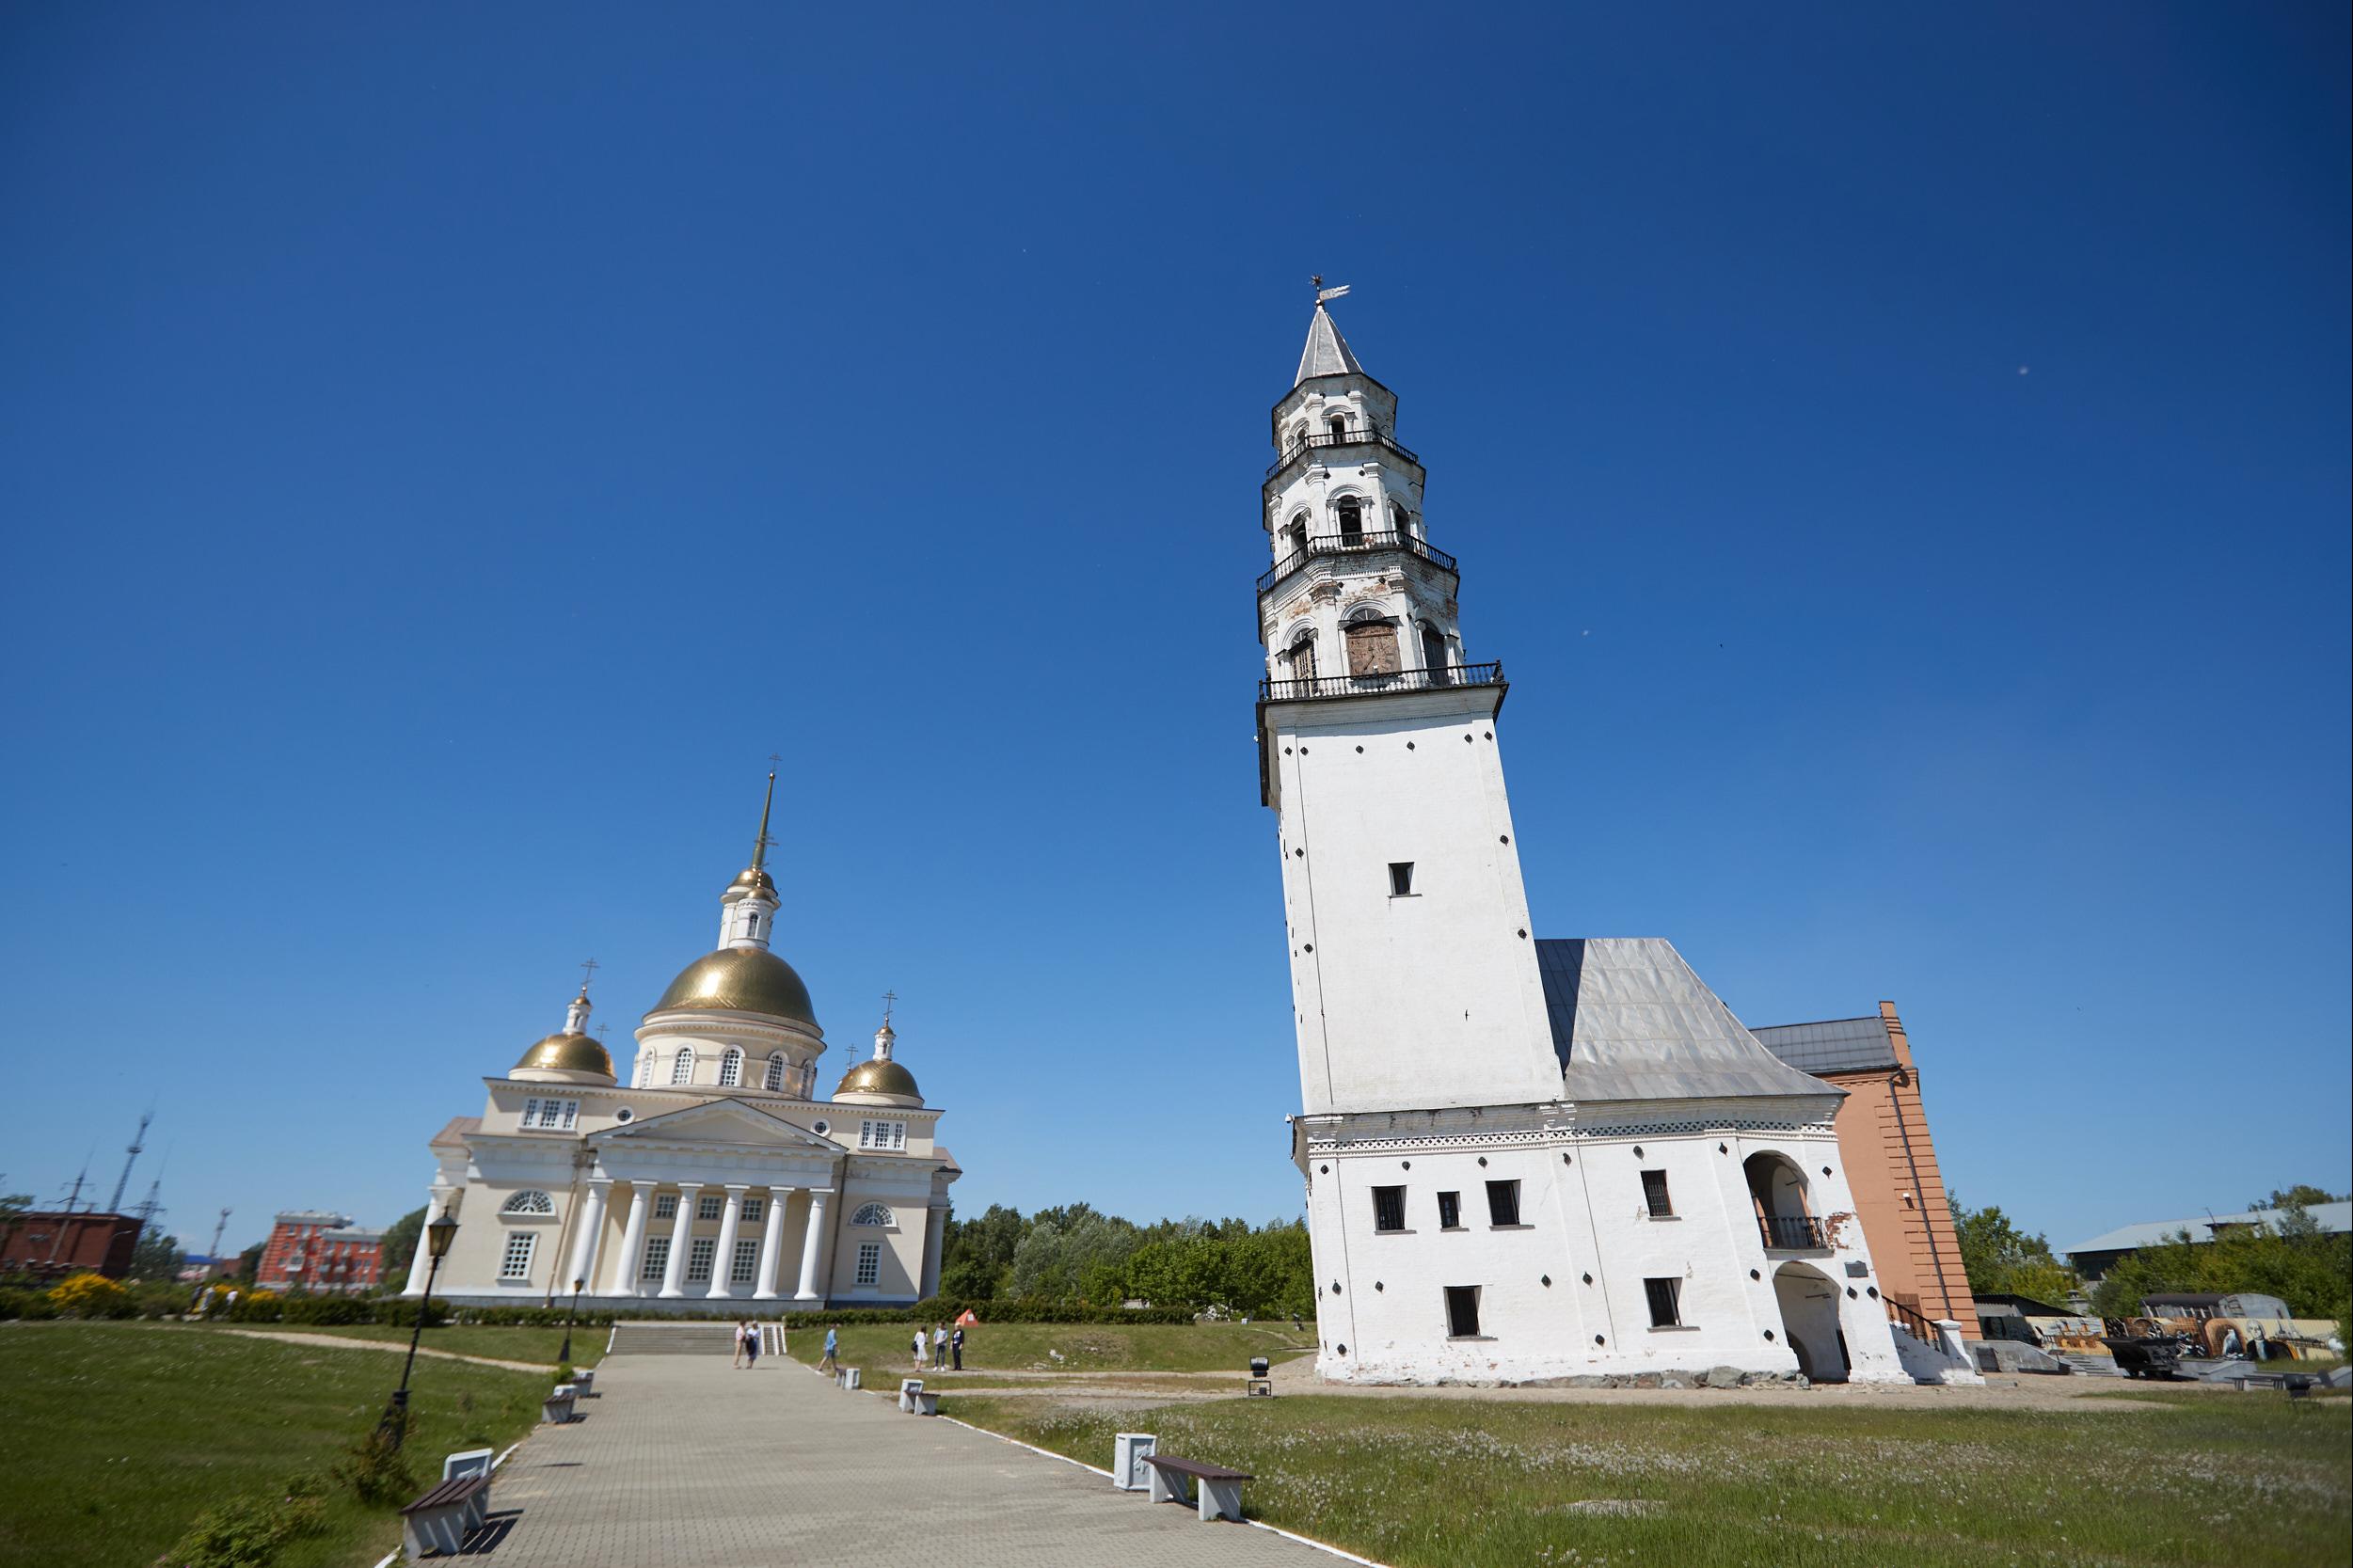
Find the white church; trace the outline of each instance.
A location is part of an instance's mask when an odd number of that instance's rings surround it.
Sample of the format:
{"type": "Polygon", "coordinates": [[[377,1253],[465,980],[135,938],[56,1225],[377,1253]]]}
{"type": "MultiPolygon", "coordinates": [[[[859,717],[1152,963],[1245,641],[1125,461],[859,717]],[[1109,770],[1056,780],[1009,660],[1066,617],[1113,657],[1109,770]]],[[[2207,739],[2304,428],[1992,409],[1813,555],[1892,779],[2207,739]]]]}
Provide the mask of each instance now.
{"type": "MultiPolygon", "coordinates": [[[[826,1100],[819,1098],[819,1059],[828,1048],[804,982],[771,946],[780,898],[766,867],[767,807],[750,863],[723,892],[718,946],[688,964],[642,1020],[633,1071],[624,1085],[605,1046],[590,1033],[587,988],[570,1004],[563,1029],[530,1045],[510,1069],[485,1078],[483,1112],[452,1119],[433,1139],[429,1218],[449,1214],[460,1222],[433,1294],[467,1306],[568,1303],[633,1313],[736,1311],[762,1317],[821,1306],[882,1306],[913,1302],[936,1292],[951,1183],[961,1175],[909,1069],[895,1058],[896,1033],[886,1013],[869,1058],[851,1065],[826,1100]]],[[[430,1263],[421,1247],[405,1293],[423,1295],[430,1263]]]]}
{"type": "Polygon", "coordinates": [[[1266,671],[1257,705],[1262,800],[1277,812],[1303,1110],[1293,1121],[1293,1155],[1307,1185],[1322,1376],[1356,1382],[1502,1381],[1640,1373],[1799,1374],[1828,1382],[1979,1381],[1955,1353],[1891,1324],[1841,1168],[1832,1118],[1844,1091],[1785,1065],[1753,1037],[1663,939],[1540,941],[1525,897],[1502,760],[1502,666],[1471,659],[1458,615],[1458,562],[1430,542],[1423,463],[1396,439],[1396,395],[1364,371],[1326,309],[1321,293],[1292,389],[1275,404],[1263,517],[1274,559],[1256,585],[1266,671]]]}

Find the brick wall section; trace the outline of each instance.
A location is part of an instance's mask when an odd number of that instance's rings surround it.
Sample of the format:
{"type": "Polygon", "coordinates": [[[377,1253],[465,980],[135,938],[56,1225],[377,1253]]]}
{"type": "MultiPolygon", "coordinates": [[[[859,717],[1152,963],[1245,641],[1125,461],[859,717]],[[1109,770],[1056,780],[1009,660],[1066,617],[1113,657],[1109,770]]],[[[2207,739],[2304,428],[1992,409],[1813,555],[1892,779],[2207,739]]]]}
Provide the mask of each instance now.
{"type": "Polygon", "coordinates": [[[121,1278],[131,1266],[142,1225],[136,1217],[92,1212],[69,1213],[43,1211],[21,1213],[0,1227],[0,1273],[30,1275],[45,1280],[85,1271],[94,1271],[111,1278],[121,1278]]]}
{"type": "Polygon", "coordinates": [[[1879,1009],[1892,1050],[1908,1081],[1899,1086],[1885,1069],[1822,1073],[1823,1078],[1851,1091],[1836,1116],[1836,1130],[1861,1223],[1885,1294],[1933,1318],[1956,1320],[1967,1338],[1979,1337],[1974,1301],[1965,1278],[1947,1193],[1929,1130],[1918,1073],[1893,1002],[1882,1002],[1879,1009]]]}

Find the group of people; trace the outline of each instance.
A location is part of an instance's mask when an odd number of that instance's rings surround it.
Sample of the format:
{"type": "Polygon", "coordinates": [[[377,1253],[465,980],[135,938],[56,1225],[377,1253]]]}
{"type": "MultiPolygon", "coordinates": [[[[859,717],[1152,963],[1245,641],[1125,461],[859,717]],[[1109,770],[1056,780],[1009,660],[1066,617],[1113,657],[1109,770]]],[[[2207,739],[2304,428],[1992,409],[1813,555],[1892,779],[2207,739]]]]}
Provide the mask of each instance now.
{"type": "Polygon", "coordinates": [[[755,1368],[761,1352],[761,1332],[759,1327],[748,1320],[739,1320],[734,1334],[735,1349],[734,1367],[748,1370],[755,1368]]]}
{"type": "MultiPolygon", "coordinates": [[[[932,1370],[961,1371],[965,1338],[963,1326],[934,1325],[930,1330],[916,1327],[912,1341],[914,1369],[922,1371],[928,1366],[932,1370]]],[[[819,1370],[831,1372],[838,1370],[838,1337],[835,1329],[830,1325],[825,1332],[822,1356],[819,1364],[819,1370]]],[[[756,1358],[756,1330],[753,1330],[751,1354],[756,1358]]]]}
{"type": "Polygon", "coordinates": [[[946,1326],[936,1324],[928,1332],[918,1324],[913,1337],[913,1363],[915,1370],[925,1370],[929,1354],[930,1370],[962,1371],[962,1357],[964,1341],[964,1330],[960,1324],[951,1331],[946,1326]]]}

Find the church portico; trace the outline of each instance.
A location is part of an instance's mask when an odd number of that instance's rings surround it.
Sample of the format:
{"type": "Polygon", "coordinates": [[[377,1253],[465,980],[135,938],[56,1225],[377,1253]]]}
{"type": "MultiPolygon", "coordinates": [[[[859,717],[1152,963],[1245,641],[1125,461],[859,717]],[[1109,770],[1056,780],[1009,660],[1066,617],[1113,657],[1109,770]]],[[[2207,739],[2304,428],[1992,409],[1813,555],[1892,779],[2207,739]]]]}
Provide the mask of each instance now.
{"type": "MultiPolygon", "coordinates": [[[[817,1060],[827,1047],[801,977],[768,947],[780,900],[765,868],[767,812],[752,862],[723,895],[721,946],[681,972],[640,1025],[637,1067],[624,1086],[602,1043],[587,1034],[587,987],[569,1006],[564,1030],[533,1045],[505,1076],[486,1078],[484,1114],[453,1119],[431,1143],[437,1164],[429,1207],[461,1223],[435,1292],[460,1305],[537,1305],[570,1301],[576,1280],[582,1307],[681,1312],[806,1309],[843,1295],[878,1306],[908,1302],[935,1287],[950,1185],[961,1173],[934,1137],[939,1117],[894,1054],[897,1034],[886,1010],[870,1058],[852,1064],[829,1100],[816,1099],[817,1060]]],[[[427,1272],[419,1264],[406,1293],[421,1294],[427,1272]]]]}

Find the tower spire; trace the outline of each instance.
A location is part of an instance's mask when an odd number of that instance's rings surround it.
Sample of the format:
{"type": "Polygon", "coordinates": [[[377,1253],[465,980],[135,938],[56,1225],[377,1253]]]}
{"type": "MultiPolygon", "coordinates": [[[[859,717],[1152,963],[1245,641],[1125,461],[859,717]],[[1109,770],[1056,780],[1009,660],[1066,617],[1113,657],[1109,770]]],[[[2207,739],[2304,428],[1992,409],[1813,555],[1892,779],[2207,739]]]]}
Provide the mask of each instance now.
{"type": "Polygon", "coordinates": [[[1316,301],[1308,337],[1295,378],[1294,388],[1318,376],[1365,373],[1325,306],[1327,302],[1348,293],[1348,285],[1325,288],[1320,274],[1312,279],[1316,288],[1316,301]]]}
{"type": "Polygon", "coordinates": [[[776,774],[772,769],[768,776],[767,790],[750,869],[756,871],[764,870],[765,850],[773,842],[769,833],[769,829],[776,774]]]}

